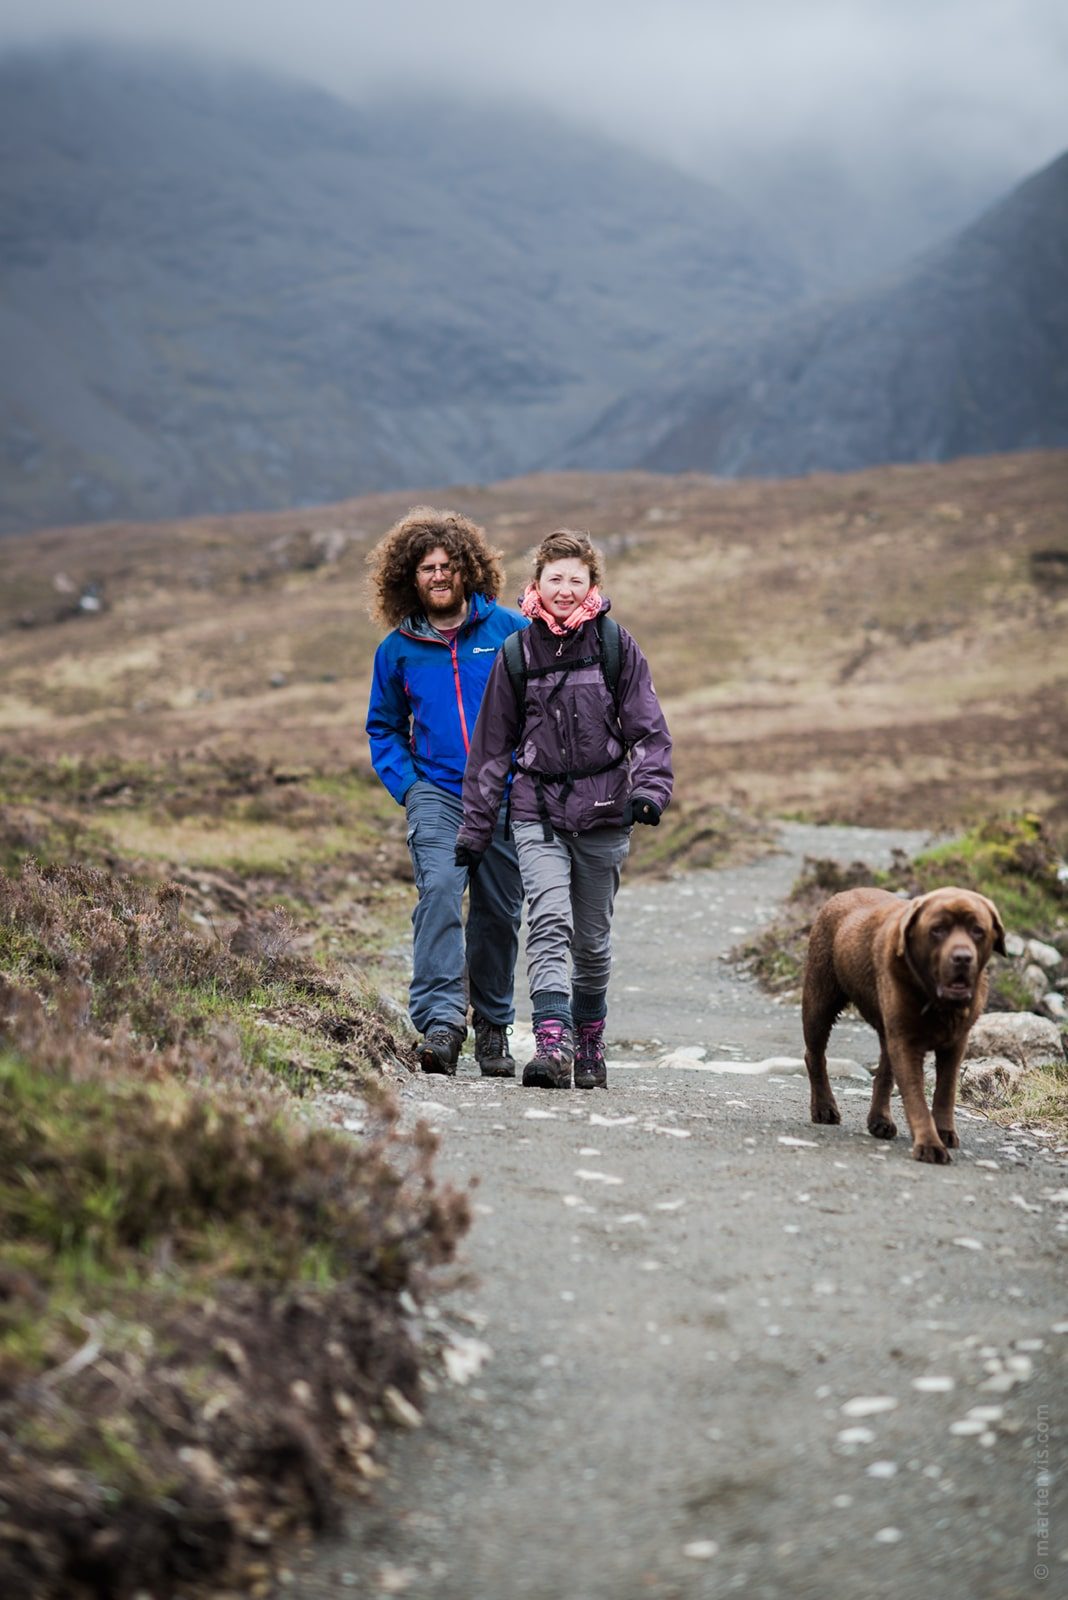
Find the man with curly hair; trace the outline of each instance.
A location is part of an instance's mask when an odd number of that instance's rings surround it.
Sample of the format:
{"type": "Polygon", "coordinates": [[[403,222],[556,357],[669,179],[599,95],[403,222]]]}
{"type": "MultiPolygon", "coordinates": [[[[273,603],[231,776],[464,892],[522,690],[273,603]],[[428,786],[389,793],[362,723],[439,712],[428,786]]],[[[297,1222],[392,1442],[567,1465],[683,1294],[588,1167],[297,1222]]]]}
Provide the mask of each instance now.
{"type": "Polygon", "coordinates": [[[490,548],[483,530],[459,513],[418,506],[395,524],[369,554],[372,616],[392,629],[377,647],[366,726],[374,768],[391,795],[406,808],[408,844],[419,897],[413,915],[413,967],[409,1008],[414,1026],[424,1035],[419,1058],[423,1071],[454,1075],[467,1030],[468,989],[473,1013],[476,1059],[484,1076],[516,1075],[506,1033],[514,1019],[513,988],[523,890],[514,848],[502,821],[475,871],[455,864],[455,844],[462,818],[461,786],[471,737],[490,671],[505,638],[529,620],[495,602],[504,580],[501,553],[490,548]],[[465,887],[470,891],[466,929],[461,908],[465,887]]]}

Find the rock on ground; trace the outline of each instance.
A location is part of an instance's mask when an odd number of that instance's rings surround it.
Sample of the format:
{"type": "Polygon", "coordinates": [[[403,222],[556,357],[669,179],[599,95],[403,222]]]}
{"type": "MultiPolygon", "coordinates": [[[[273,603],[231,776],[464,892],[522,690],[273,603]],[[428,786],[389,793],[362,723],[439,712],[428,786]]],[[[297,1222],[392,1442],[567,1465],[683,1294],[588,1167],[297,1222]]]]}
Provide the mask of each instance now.
{"type": "Polygon", "coordinates": [[[966,1059],[985,1057],[1005,1057],[1028,1068],[1064,1059],[1064,1049],[1061,1032],[1054,1021],[1027,1012],[988,1012],[979,1018],[970,1032],[966,1049],[966,1059]]]}

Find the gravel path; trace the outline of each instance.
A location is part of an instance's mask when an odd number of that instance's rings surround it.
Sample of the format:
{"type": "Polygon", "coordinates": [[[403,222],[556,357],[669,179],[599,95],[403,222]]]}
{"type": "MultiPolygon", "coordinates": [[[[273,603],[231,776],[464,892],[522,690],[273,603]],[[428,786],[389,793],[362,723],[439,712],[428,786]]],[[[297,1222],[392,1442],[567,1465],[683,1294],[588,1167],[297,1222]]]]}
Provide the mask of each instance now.
{"type": "MultiPolygon", "coordinates": [[[[441,1170],[460,1182],[478,1180],[465,1260],[474,1281],[439,1309],[455,1334],[457,1378],[427,1397],[422,1427],[389,1435],[384,1476],[343,1537],[296,1565],[289,1595],[404,1594],[447,1600],[641,1600],[745,1594],[773,1600],[890,1600],[935,1589],[941,1600],[1007,1600],[1066,1591],[1068,1550],[1065,1238],[1068,1227],[1066,1149],[965,1113],[953,1166],[929,1168],[910,1161],[906,1139],[879,1145],[864,1132],[865,1082],[842,1083],[843,1126],[812,1127],[803,1072],[710,1070],[710,1063],[800,1056],[798,1010],[772,1002],[719,957],[773,914],[807,852],[880,864],[893,844],[917,845],[920,836],[786,826],[780,852],[748,867],[623,888],[617,905],[609,1093],[551,1093],[478,1079],[468,1057],[455,1081],[417,1076],[403,1086],[408,1111],[442,1130],[441,1170]]],[[[831,1043],[837,1055],[874,1065],[875,1036],[860,1024],[840,1023],[831,1043]]]]}

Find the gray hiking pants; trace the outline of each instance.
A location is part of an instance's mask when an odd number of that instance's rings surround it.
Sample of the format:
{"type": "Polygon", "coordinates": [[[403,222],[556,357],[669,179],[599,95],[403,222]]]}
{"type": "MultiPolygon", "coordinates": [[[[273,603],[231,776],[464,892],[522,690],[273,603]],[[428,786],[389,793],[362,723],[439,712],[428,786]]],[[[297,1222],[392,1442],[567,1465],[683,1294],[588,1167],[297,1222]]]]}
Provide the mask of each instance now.
{"type": "Polygon", "coordinates": [[[506,1027],[514,1021],[513,991],[523,893],[514,846],[505,834],[502,815],[493,840],[475,874],[455,865],[454,853],[462,816],[462,799],[424,780],[417,780],[406,794],[407,840],[419,897],[413,913],[413,967],[409,1008],[413,1025],[422,1033],[433,1023],[448,1023],[465,1029],[469,996],[473,1009],[492,1022],[506,1027]],[[470,890],[465,929],[462,912],[464,889],[470,890]]]}
{"type": "Polygon", "coordinates": [[[552,991],[569,994],[576,990],[602,995],[607,988],[611,965],[610,921],[623,865],[629,849],[629,831],[608,827],[575,834],[554,831],[552,839],[546,842],[542,823],[514,821],[512,825],[528,909],[526,948],[530,994],[552,991]]]}

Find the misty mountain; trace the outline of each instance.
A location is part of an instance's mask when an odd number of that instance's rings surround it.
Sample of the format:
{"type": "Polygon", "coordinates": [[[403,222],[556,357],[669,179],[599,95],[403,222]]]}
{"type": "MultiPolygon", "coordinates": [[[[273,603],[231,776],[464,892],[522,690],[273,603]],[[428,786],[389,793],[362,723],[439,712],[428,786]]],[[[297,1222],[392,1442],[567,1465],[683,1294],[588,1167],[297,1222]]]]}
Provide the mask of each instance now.
{"type": "Polygon", "coordinates": [[[745,208],[803,269],[811,293],[831,295],[854,290],[911,267],[917,257],[969,225],[1027,174],[1009,161],[980,163],[961,169],[938,160],[938,151],[928,151],[925,160],[893,150],[849,151],[789,140],[772,148],[732,156],[729,169],[720,155],[703,175],[744,204],[745,208]]]}
{"type": "Polygon", "coordinates": [[[137,54],[70,48],[0,60],[0,529],[106,517],[138,517],[322,502],[376,488],[497,477],[550,460],[617,395],[636,388],[687,349],[694,327],[712,328],[735,349],[801,290],[800,273],[732,200],[671,168],[531,112],[467,109],[417,93],[376,106],[354,106],[317,90],[255,74],[137,54]]]}
{"type": "Polygon", "coordinates": [[[908,273],[855,295],[789,313],[741,359],[725,356],[714,337],[690,358],[684,373],[671,375],[614,405],[566,456],[570,464],[596,468],[640,465],[663,471],[698,469],[729,475],[778,476],[1068,444],[1068,158],[1066,154],[1026,181],[942,247],[923,256],[908,273]]]}

